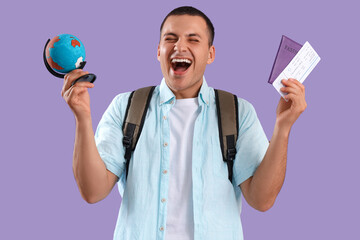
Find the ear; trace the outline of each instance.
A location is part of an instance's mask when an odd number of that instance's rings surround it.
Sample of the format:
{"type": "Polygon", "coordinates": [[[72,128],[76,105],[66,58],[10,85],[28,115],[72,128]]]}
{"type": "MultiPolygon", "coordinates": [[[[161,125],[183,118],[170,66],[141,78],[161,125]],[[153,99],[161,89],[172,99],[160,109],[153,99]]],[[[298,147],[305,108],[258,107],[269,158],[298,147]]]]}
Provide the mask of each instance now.
{"type": "Polygon", "coordinates": [[[211,64],[215,59],[215,49],[214,45],[212,45],[209,50],[207,64],[211,64]]]}
{"type": "Polygon", "coordinates": [[[157,58],[160,63],[160,45],[158,45],[157,54],[157,58]]]}

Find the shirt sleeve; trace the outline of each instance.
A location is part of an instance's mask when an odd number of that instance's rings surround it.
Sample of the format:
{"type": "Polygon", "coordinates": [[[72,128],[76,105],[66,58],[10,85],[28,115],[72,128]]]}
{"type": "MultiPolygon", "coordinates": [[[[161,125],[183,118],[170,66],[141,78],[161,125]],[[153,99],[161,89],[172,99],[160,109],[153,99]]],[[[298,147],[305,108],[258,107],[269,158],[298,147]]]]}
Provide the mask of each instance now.
{"type": "Polygon", "coordinates": [[[123,135],[122,129],[123,121],[124,116],[128,100],[130,93],[124,93],[116,96],[112,101],[104,113],[97,127],[95,135],[95,140],[97,148],[101,158],[105,164],[107,169],[111,172],[115,174],[120,179],[122,174],[125,172],[125,167],[124,148],[122,143],[123,135]]]}
{"type": "Polygon", "coordinates": [[[257,168],[263,159],[268,147],[269,142],[263,129],[258,118],[254,108],[251,103],[243,99],[238,98],[239,118],[239,131],[236,146],[237,153],[236,154],[233,170],[233,173],[236,185],[237,186],[249,178],[249,177],[253,176],[257,168]]]}

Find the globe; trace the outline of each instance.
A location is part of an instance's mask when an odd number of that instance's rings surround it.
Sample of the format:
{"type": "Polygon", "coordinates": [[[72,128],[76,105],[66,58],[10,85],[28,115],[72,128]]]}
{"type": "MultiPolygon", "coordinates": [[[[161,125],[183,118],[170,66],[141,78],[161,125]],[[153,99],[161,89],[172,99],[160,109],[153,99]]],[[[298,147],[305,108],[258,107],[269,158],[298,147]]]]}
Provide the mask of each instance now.
{"type": "Polygon", "coordinates": [[[46,60],[50,67],[55,71],[62,73],[67,73],[71,71],[80,67],[82,62],[85,61],[85,50],[84,46],[80,40],[76,37],[72,35],[68,34],[62,34],[55,37],[47,44],[46,51],[46,60]]]}

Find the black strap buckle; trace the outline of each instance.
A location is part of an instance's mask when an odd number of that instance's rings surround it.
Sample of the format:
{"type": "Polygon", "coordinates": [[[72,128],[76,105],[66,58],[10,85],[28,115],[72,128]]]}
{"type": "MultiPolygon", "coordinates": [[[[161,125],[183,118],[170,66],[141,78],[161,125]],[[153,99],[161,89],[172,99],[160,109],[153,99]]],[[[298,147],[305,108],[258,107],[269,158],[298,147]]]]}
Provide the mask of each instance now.
{"type": "Polygon", "coordinates": [[[132,137],[127,136],[123,136],[123,144],[125,148],[130,148],[132,143],[132,137]]]}
{"type": "Polygon", "coordinates": [[[227,160],[230,161],[234,160],[235,158],[236,153],[236,149],[234,148],[230,148],[228,149],[227,150],[227,160]]]}

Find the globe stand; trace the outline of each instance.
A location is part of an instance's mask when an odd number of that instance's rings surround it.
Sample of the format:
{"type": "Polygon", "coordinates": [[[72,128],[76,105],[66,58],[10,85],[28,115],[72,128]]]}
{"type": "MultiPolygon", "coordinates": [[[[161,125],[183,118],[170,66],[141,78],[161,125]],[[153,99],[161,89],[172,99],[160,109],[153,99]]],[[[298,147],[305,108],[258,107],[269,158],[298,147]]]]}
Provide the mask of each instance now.
{"type": "MultiPolygon", "coordinates": [[[[55,71],[51,68],[47,61],[46,56],[46,50],[47,46],[50,41],[50,39],[49,38],[45,45],[43,53],[43,57],[44,63],[47,69],[50,73],[56,77],[60,78],[64,78],[65,74],[62,74],[55,71]]],[[[77,82],[88,82],[92,83],[96,80],[96,76],[97,75],[89,73],[91,74],[87,74],[80,77],[74,81],[72,82],[71,86],[72,86],[77,82]]],[[[76,69],[83,69],[86,63],[86,61],[82,61],[84,62],[81,62],[79,67],[76,69]]]]}

